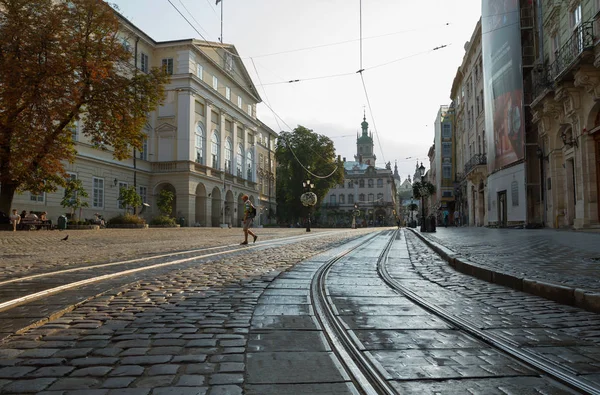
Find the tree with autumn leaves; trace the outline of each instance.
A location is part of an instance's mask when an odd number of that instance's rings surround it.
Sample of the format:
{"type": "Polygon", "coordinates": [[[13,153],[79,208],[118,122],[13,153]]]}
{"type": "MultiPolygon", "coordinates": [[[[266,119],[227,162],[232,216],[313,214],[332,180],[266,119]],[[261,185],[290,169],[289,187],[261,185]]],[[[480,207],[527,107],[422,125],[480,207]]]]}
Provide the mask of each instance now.
{"type": "Polygon", "coordinates": [[[127,38],[121,31],[118,16],[109,4],[101,0],[0,0],[0,211],[9,212],[15,191],[28,191],[36,193],[53,191],[66,183],[65,162],[74,162],[76,151],[71,136],[71,128],[76,120],[82,120],[81,133],[89,138],[97,149],[112,150],[114,158],[121,160],[130,157],[133,147],[141,149],[148,113],[154,110],[163,98],[168,76],[159,68],[153,68],[148,73],[137,72],[131,47],[123,45],[123,38],[127,38]]]}

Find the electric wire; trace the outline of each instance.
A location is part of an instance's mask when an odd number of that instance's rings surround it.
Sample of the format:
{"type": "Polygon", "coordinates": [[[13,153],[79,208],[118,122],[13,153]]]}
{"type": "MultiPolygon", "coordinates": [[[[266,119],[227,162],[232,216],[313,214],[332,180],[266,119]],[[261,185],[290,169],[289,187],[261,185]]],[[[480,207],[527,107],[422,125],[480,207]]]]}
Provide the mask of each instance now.
{"type": "Polygon", "coordinates": [[[182,1],[183,0],[179,0],[179,2],[190,16],[196,23],[200,29],[204,31],[207,35],[209,34],[205,29],[204,30],[198,21],[197,21],[193,15],[184,4],[182,1]]]}

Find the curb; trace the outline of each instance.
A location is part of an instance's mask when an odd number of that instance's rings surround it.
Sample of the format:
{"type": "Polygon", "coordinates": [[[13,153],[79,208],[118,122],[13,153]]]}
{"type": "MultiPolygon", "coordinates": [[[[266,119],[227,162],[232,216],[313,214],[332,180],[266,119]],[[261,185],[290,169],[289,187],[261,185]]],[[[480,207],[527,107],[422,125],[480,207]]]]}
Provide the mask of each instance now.
{"type": "Polygon", "coordinates": [[[446,247],[423,236],[420,232],[410,229],[410,231],[414,234],[452,266],[456,270],[460,272],[480,279],[489,282],[541,297],[555,302],[580,308],[584,310],[596,313],[600,313],[600,292],[590,290],[575,288],[553,283],[521,277],[510,273],[496,271],[489,267],[481,265],[465,259],[446,247]]]}

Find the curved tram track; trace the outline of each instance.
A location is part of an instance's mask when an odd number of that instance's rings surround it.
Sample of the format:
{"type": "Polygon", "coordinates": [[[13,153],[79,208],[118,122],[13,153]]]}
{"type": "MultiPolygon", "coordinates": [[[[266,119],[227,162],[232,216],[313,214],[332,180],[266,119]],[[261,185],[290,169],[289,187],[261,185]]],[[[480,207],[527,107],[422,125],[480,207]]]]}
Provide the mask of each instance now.
{"type": "MultiPolygon", "coordinates": [[[[394,394],[399,392],[391,383],[390,377],[354,333],[342,319],[329,290],[328,277],[332,275],[332,269],[338,264],[352,258],[360,256],[361,249],[368,245],[378,237],[389,237],[376,262],[378,276],[393,292],[406,298],[415,305],[448,324],[453,330],[461,332],[480,344],[480,348],[491,348],[538,373],[540,378],[556,382],[558,386],[565,385],[581,393],[600,394],[600,389],[597,384],[589,381],[543,357],[522,349],[506,340],[485,332],[449,311],[426,300],[413,290],[401,284],[389,274],[387,264],[391,248],[394,242],[399,242],[400,229],[369,237],[336,255],[317,270],[311,285],[311,302],[317,319],[331,348],[358,390],[365,394],[394,394]]],[[[430,377],[422,381],[436,380],[430,377]]]]}
{"type": "Polygon", "coordinates": [[[141,258],[82,266],[49,272],[36,273],[6,280],[0,282],[0,341],[14,333],[19,333],[33,327],[38,326],[71,310],[78,305],[95,297],[115,287],[141,280],[146,276],[186,267],[211,259],[219,259],[229,255],[246,252],[255,249],[261,249],[287,245],[337,232],[321,232],[307,235],[295,236],[267,240],[244,246],[234,244],[186,250],[148,256],[141,258]],[[44,303],[46,300],[51,307],[44,309],[28,306],[37,303],[44,303]]]}

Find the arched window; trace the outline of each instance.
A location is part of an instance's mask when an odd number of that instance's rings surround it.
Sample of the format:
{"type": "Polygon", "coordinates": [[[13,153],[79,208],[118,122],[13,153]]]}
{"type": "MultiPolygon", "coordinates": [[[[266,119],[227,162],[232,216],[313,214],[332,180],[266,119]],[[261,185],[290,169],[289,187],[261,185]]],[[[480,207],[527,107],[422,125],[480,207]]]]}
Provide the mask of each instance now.
{"type": "Polygon", "coordinates": [[[201,124],[197,122],[196,126],[195,139],[195,162],[202,164],[204,164],[203,155],[204,130],[201,124]]]}
{"type": "Polygon", "coordinates": [[[253,171],[253,162],[254,162],[252,150],[251,152],[250,149],[247,153],[246,157],[247,161],[246,166],[247,175],[246,179],[249,181],[252,181],[253,179],[252,175],[253,171]]]}
{"type": "Polygon", "coordinates": [[[233,156],[232,143],[230,138],[227,138],[225,142],[225,171],[228,173],[232,173],[232,162],[233,156]]]}
{"type": "Polygon", "coordinates": [[[359,182],[359,186],[360,188],[364,188],[365,182],[364,184],[364,179],[360,179],[359,182]]]}
{"type": "Polygon", "coordinates": [[[378,193],[377,196],[377,200],[379,201],[383,201],[383,193],[378,193]]]}
{"type": "Polygon", "coordinates": [[[348,188],[352,188],[354,183],[353,182],[351,179],[349,182],[348,180],[348,188]]]}
{"type": "Polygon", "coordinates": [[[369,202],[373,202],[374,200],[374,195],[371,193],[369,193],[368,196],[368,200],[369,202]]]}
{"type": "Polygon", "coordinates": [[[236,171],[236,176],[241,177],[243,176],[244,160],[244,152],[242,144],[240,143],[237,148],[237,152],[236,171]]]}
{"type": "Polygon", "coordinates": [[[341,194],[340,193],[339,200],[340,204],[345,204],[345,195],[341,194]]]}
{"type": "Polygon", "coordinates": [[[353,194],[349,194],[348,197],[348,202],[349,204],[353,204],[354,202],[354,196],[353,194]]]}
{"type": "Polygon", "coordinates": [[[378,179],[377,182],[377,186],[378,188],[382,188],[383,186],[383,179],[378,179]]]}
{"type": "Polygon", "coordinates": [[[374,182],[373,179],[369,179],[368,182],[368,187],[371,188],[374,186],[374,182]]]}
{"type": "Polygon", "coordinates": [[[214,130],[212,134],[211,141],[212,168],[219,169],[220,161],[219,155],[220,149],[220,144],[219,137],[216,130],[214,130]]]}
{"type": "Polygon", "coordinates": [[[337,204],[336,203],[336,195],[332,195],[334,194],[330,195],[330,203],[333,205],[337,204]]]}
{"type": "Polygon", "coordinates": [[[360,194],[359,196],[359,200],[360,202],[364,202],[365,200],[365,196],[364,194],[360,194]]]}

